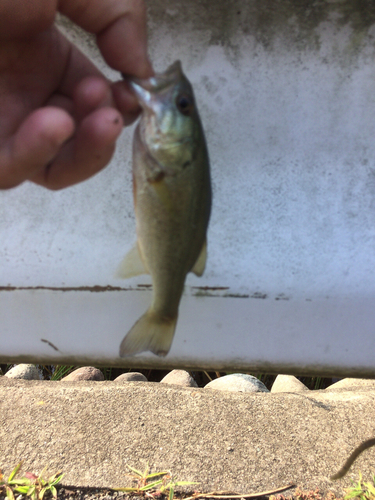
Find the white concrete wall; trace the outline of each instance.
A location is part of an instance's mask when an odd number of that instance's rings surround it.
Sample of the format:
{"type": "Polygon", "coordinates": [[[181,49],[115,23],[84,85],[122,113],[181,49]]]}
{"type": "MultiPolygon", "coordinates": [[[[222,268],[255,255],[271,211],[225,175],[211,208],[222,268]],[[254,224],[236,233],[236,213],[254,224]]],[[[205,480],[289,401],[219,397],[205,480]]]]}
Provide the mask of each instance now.
{"type": "MultiPolygon", "coordinates": [[[[174,344],[165,361],[148,354],[123,362],[117,357],[118,345],[127,330],[147,306],[150,292],[130,291],[83,291],[5,290],[0,292],[0,356],[4,359],[73,359],[83,362],[145,366],[251,367],[271,371],[375,375],[375,151],[375,11],[372,1],[336,0],[303,5],[297,0],[272,1],[149,0],[150,54],[158,71],[179,58],[193,84],[205,128],[211,158],[214,201],[208,237],[208,264],[203,278],[189,276],[174,344]],[[201,290],[192,287],[227,287],[223,290],[201,290]],[[41,338],[58,345],[59,351],[52,350],[41,338]]],[[[124,282],[112,277],[121,258],[134,242],[135,232],[131,190],[131,129],[126,129],[119,142],[115,158],[107,169],[87,182],[57,193],[29,184],[0,194],[0,287],[91,287],[95,285],[139,289],[138,285],[151,283],[147,275],[124,282]]],[[[61,27],[113,80],[119,76],[105,67],[91,38],[63,20],[61,27]]]]}

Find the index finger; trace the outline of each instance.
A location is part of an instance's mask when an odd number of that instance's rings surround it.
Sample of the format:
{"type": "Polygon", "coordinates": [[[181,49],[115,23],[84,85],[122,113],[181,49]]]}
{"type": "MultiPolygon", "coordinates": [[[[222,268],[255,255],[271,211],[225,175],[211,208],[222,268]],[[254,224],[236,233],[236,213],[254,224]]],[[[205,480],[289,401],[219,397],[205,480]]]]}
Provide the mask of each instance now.
{"type": "Polygon", "coordinates": [[[141,78],[147,78],[153,75],[152,67],[148,58],[147,45],[146,7],[143,0],[61,0],[59,4],[59,11],[87,31],[94,33],[97,37],[97,44],[106,62],[113,68],[123,73],[141,78]]]}

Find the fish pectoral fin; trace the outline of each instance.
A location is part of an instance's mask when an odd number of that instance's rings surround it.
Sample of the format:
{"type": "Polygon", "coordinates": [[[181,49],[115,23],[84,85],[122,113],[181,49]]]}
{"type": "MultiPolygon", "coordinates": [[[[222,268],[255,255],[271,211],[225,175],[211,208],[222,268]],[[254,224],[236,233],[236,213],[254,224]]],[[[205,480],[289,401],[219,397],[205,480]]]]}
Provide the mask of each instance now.
{"type": "Polygon", "coordinates": [[[207,240],[205,240],[200,253],[196,262],[191,271],[195,274],[200,277],[203,273],[205,268],[207,257],[207,240]]]}
{"type": "Polygon", "coordinates": [[[136,276],[144,274],[150,274],[143,262],[139,248],[138,243],[136,243],[132,249],[127,253],[120,265],[116,273],[116,278],[127,279],[136,276]]]}

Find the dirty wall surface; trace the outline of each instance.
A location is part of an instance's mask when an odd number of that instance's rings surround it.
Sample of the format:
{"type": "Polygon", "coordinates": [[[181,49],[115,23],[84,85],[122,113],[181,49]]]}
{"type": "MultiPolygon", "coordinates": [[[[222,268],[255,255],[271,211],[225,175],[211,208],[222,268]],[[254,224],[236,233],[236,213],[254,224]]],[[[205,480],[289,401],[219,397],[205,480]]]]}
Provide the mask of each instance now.
{"type": "MultiPolygon", "coordinates": [[[[189,276],[175,339],[170,355],[163,362],[149,355],[125,362],[131,365],[264,367],[271,371],[337,373],[375,375],[370,354],[374,349],[374,257],[375,148],[373,137],[375,127],[374,66],[375,8],[371,1],[316,2],[307,4],[296,1],[232,2],[186,1],[149,1],[150,54],[157,71],[179,58],[194,87],[210,150],[214,200],[208,239],[208,264],[203,278],[189,276]]],[[[49,192],[30,183],[0,194],[0,309],[3,325],[0,339],[2,359],[39,359],[91,361],[119,364],[118,345],[127,330],[148,305],[150,277],[143,276],[122,282],[114,277],[117,266],[136,238],[131,189],[131,130],[127,129],[119,141],[117,152],[109,167],[89,181],[60,192],[49,192]]],[[[111,79],[120,77],[104,65],[91,37],[61,18],[58,24],[111,79]]]]}

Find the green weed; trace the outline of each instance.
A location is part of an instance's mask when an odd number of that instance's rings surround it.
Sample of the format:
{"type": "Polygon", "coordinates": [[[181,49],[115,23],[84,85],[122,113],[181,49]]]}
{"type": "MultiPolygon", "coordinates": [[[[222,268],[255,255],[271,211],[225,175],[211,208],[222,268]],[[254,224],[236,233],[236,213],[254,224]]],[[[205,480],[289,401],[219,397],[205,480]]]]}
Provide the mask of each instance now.
{"type": "Polygon", "coordinates": [[[72,370],[76,368],[75,366],[68,366],[60,365],[55,367],[52,374],[50,380],[54,381],[58,381],[60,380],[69,374],[72,370]]]}
{"type": "Polygon", "coordinates": [[[56,500],[57,494],[56,485],[60,482],[63,476],[60,472],[53,475],[46,480],[42,478],[45,468],[39,476],[29,472],[26,472],[24,477],[16,478],[16,476],[23,462],[20,462],[13,470],[6,480],[0,470],[0,493],[4,493],[9,500],[15,500],[15,493],[30,497],[33,500],[43,500],[45,494],[50,493],[56,500]]]}
{"type": "MultiPolygon", "coordinates": [[[[122,488],[111,488],[115,491],[120,491],[128,493],[133,493],[137,495],[144,495],[150,498],[154,499],[164,495],[168,495],[168,500],[174,500],[175,496],[175,488],[181,486],[186,486],[200,484],[195,482],[181,481],[175,481],[169,471],[158,472],[150,474],[148,465],[144,472],[140,471],[128,466],[133,474],[129,474],[137,483],[136,487],[122,488]]],[[[290,488],[295,485],[291,484],[270,491],[248,494],[235,494],[224,491],[205,493],[194,492],[191,496],[183,500],[195,500],[208,498],[220,500],[234,500],[253,499],[258,497],[267,496],[290,488]]]]}
{"type": "Polygon", "coordinates": [[[168,495],[168,500],[173,500],[176,487],[197,484],[199,484],[194,482],[180,481],[174,480],[170,472],[166,471],[158,472],[150,474],[150,470],[147,465],[146,468],[143,472],[128,466],[132,473],[133,474],[129,474],[137,483],[136,487],[122,488],[114,488],[115,491],[119,491],[138,494],[138,495],[143,494],[151,498],[159,497],[161,495],[168,495]]]}
{"type": "Polygon", "coordinates": [[[362,474],[359,472],[359,479],[357,483],[352,479],[353,487],[345,489],[346,493],[343,500],[348,500],[354,498],[358,498],[361,500],[375,500],[375,474],[373,477],[371,482],[364,482],[362,478],[362,474]]]}

